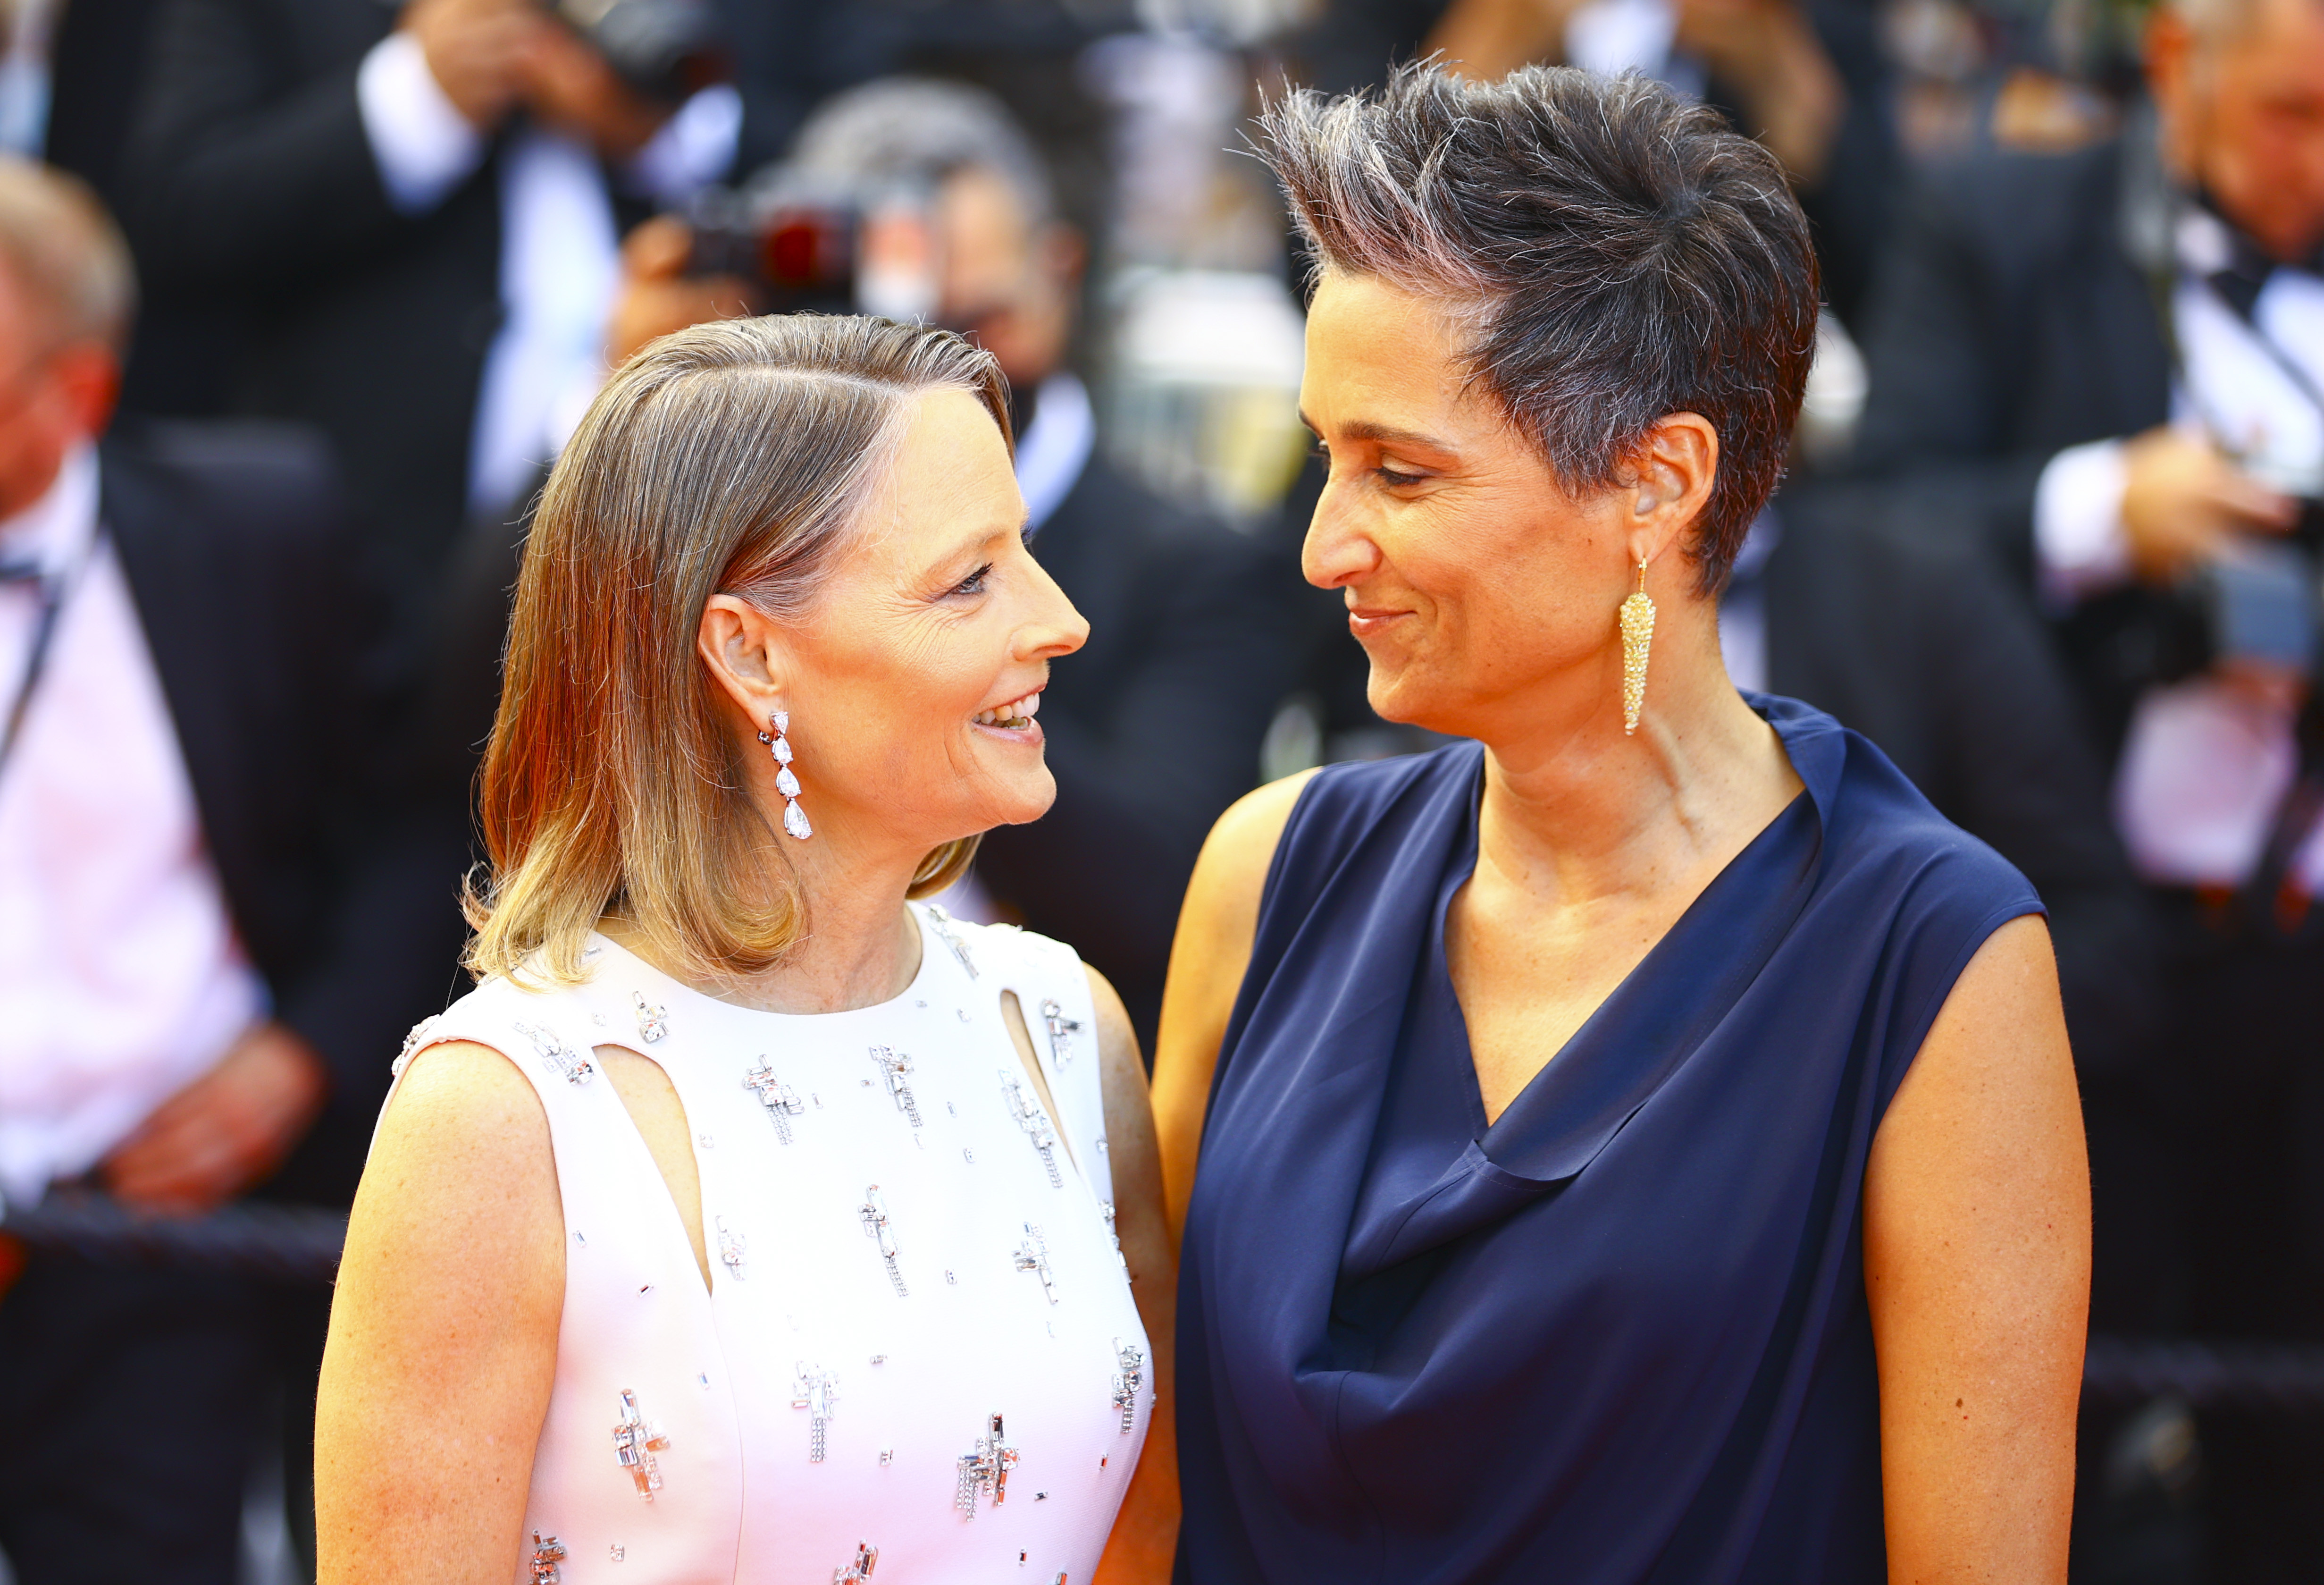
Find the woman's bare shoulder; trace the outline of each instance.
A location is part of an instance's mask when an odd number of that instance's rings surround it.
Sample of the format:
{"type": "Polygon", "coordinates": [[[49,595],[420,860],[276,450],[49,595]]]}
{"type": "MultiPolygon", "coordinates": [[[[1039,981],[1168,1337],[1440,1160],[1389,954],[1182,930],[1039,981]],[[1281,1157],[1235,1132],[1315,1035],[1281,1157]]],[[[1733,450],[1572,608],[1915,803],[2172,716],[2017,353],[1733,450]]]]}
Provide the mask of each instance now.
{"type": "Polygon", "coordinates": [[[1189,887],[1187,907],[1201,905],[1231,917],[1247,913],[1254,924],[1268,871],[1284,830],[1302,793],[1319,771],[1310,769],[1261,786],[1242,797],[1221,815],[1205,842],[1189,887]]]}
{"type": "Polygon", "coordinates": [[[1220,816],[1201,853],[1186,894],[1173,945],[1157,1049],[1152,1093],[1174,1233],[1182,1221],[1211,1080],[1233,1005],[1252,952],[1261,897],[1277,848],[1298,800],[1315,773],[1311,770],[1269,783],[1246,795],[1220,816]]]}
{"type": "Polygon", "coordinates": [[[465,1247],[509,1248],[535,1243],[545,1229],[553,1247],[561,1237],[561,1208],[548,1118],[539,1094],[512,1059],[487,1044],[448,1040],[414,1054],[383,1114],[359,1192],[355,1219],[362,1234],[412,1255],[455,1254],[465,1247]]]}

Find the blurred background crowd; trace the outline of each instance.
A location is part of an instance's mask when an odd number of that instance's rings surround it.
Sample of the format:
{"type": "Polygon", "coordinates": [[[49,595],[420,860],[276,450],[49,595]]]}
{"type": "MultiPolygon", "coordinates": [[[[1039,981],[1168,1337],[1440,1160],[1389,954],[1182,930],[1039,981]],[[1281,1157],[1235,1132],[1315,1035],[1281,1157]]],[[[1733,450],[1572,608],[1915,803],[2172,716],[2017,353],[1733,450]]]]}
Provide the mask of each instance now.
{"type": "MultiPolygon", "coordinates": [[[[1646,73],[1717,106],[1782,158],[1815,228],[1829,311],[1787,484],[1754,529],[1721,617],[1738,684],[1805,698],[1872,737],[1950,817],[2022,867],[2049,903],[2093,1145],[2098,1255],[2074,1569],[2079,1581],[2324,1580],[2324,737],[2317,690],[2324,451],[2324,0],[0,0],[0,1553],[21,1582],[296,1580],[311,1567],[308,1450],[333,1208],[345,1210],[402,1032],[456,993],[471,792],[530,497],[610,366],[654,336],[716,314],[820,308],[926,317],[978,338],[1009,375],[1036,552],[1093,624],[1091,646],[1058,665],[1041,715],[1061,794],[1047,820],[992,833],[951,906],[1068,940],[1120,987],[1149,1049],[1179,894],[1209,822],[1242,791],[1313,764],[1427,746],[1370,712],[1338,598],[1302,583],[1297,546],[1321,478],[1296,414],[1304,260],[1241,129],[1268,93],[1360,88],[1433,51],[1484,77],[1534,61],[1646,73]]],[[[410,1457],[429,1457],[430,1404],[413,1403],[410,1457]]]]}

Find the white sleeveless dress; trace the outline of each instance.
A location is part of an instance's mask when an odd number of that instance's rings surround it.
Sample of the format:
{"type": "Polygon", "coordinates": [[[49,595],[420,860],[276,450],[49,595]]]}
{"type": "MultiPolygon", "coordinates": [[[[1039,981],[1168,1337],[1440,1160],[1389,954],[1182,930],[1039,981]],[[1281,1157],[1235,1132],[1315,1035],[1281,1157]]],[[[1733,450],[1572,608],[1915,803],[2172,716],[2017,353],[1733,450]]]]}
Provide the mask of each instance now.
{"type": "Polygon", "coordinates": [[[1084,973],[1072,950],[1028,932],[966,924],[915,904],[925,943],[921,969],[903,996],[877,1006],[816,1016],[752,1012],[688,990],[602,936],[591,939],[587,985],[540,993],[490,979],[415,1032],[396,1068],[426,1045],[463,1039],[499,1049],[533,1082],[547,1113],[563,1204],[567,1274],[555,1384],[535,1458],[517,1580],[544,1585],[693,1585],[696,1582],[1084,1585],[1091,1579],[1145,1437],[1153,1395],[1145,1339],[1115,1238],[1094,1016],[1084,973]],[[590,1049],[610,1043],[644,1054],[669,1074],[693,1132],[713,1280],[706,1291],[665,1181],[590,1049]],[[1055,1132],[1001,1020],[1001,992],[1017,994],[1063,1125],[1055,1132]]]}

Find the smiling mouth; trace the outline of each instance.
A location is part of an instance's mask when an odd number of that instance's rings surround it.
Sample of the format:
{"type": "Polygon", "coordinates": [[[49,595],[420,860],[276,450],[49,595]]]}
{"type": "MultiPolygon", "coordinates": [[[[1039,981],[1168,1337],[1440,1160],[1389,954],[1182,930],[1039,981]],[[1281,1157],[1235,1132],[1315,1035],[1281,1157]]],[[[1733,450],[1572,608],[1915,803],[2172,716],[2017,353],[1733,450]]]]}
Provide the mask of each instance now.
{"type": "Polygon", "coordinates": [[[1040,691],[1037,690],[1020,698],[978,713],[972,718],[974,724],[1007,730],[1023,728],[1030,725],[1038,709],[1040,691]]]}

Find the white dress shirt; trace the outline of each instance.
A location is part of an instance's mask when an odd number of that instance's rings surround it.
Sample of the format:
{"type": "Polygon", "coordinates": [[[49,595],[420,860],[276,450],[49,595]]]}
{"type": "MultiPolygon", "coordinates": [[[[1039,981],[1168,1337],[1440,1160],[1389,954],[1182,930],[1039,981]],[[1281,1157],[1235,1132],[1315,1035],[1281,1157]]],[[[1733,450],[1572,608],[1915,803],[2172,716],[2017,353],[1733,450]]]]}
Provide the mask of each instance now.
{"type": "MultiPolygon", "coordinates": [[[[211,1068],[267,1006],[265,988],[240,947],[206,842],[173,722],[128,587],[109,539],[98,536],[98,468],[94,447],[81,447],[42,500],[0,525],[0,560],[32,560],[66,590],[51,648],[11,757],[0,770],[0,1195],[35,1200],[49,1182],[89,1169],[165,1098],[211,1068]]],[[[42,598],[36,585],[0,584],[0,708],[15,700],[29,657],[42,598]]]]}
{"type": "MultiPolygon", "coordinates": [[[[2242,883],[2257,861],[2275,810],[2297,767],[2291,712],[2209,675],[2149,691],[2135,709],[2114,791],[2116,820],[2134,864],[2147,878],[2166,884],[2232,886],[2242,883]]],[[[2226,264],[2226,237],[2215,218],[2194,213],[2181,222],[2175,241],[2184,275],[2174,292],[2173,312],[2183,371],[2172,392],[2172,423],[2218,446],[2263,483],[2303,496],[2324,490],[2324,415],[2276,360],[2281,355],[2324,385],[2324,277],[2282,267],[2271,273],[2246,324],[2202,278],[2226,264]]],[[[2052,459],[2039,479],[2034,504],[2034,542],[2044,593],[2060,607],[2120,583],[2131,574],[2121,512],[2126,473],[2121,440],[2070,448],[2052,459]]],[[[2324,894],[2324,831],[2318,831],[2296,854],[2287,877],[2310,894],[2324,894]]]]}
{"type": "MultiPolygon", "coordinates": [[[[572,137],[520,123],[504,153],[499,173],[503,229],[500,289],[505,317],[485,359],[472,432],[468,499],[475,514],[509,514],[572,425],[572,392],[592,389],[602,373],[605,329],[618,287],[618,241],[611,199],[596,154],[572,137]]],[[[398,30],[372,49],[359,68],[355,88],[362,120],[391,203],[405,214],[424,214],[443,201],[485,159],[491,142],[460,114],[436,82],[416,38],[398,30]]],[[[694,95],[622,171],[624,182],[642,196],[674,204],[718,177],[733,160],[741,125],[741,101],[733,88],[719,85],[694,95]]]]}

